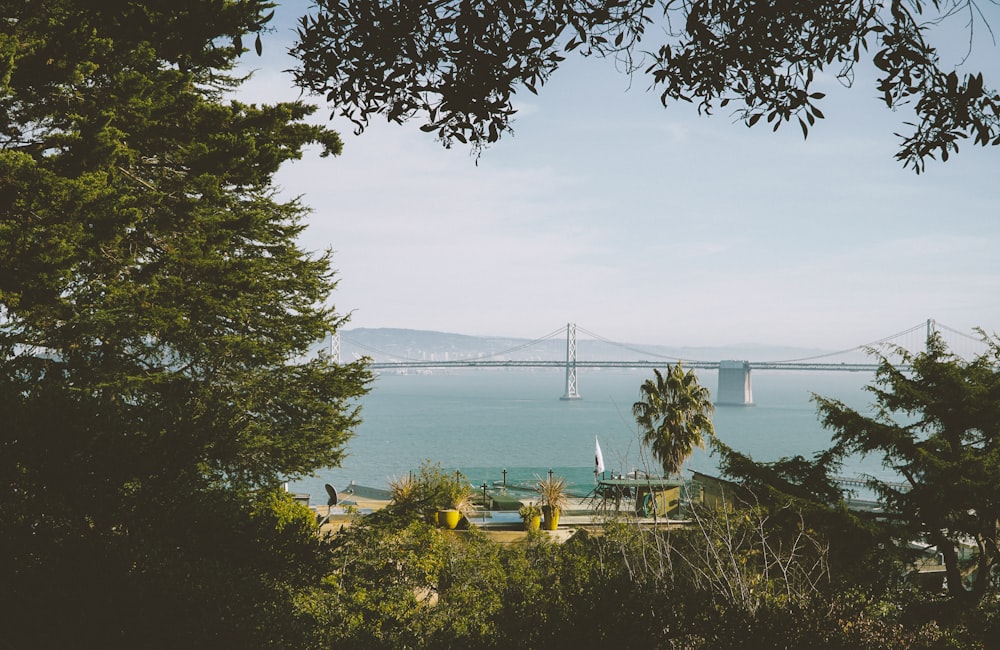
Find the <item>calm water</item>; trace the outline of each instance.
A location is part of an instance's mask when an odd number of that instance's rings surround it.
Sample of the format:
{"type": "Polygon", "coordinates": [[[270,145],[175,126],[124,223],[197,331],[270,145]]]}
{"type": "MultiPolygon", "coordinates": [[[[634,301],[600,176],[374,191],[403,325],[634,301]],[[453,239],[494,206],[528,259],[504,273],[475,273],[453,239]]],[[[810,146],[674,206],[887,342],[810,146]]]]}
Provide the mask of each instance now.
{"type": "MultiPolygon", "coordinates": [[[[384,488],[390,479],[416,469],[425,458],[451,469],[460,469],[474,485],[502,480],[502,468],[507,468],[509,484],[546,474],[549,468],[579,485],[593,484],[594,439],[599,438],[607,470],[618,472],[655,466],[640,448],[630,406],[638,397],[640,384],[653,374],[647,370],[579,370],[579,390],[584,399],[570,402],[558,400],[565,390],[563,370],[534,371],[467,370],[448,375],[380,375],[363,401],[362,423],[347,448],[348,455],[341,468],[332,468],[291,484],[291,490],[313,494],[313,503],[325,501],[324,482],[342,488],[352,480],[361,485],[384,488]]],[[[872,373],[759,371],[752,374],[755,407],[716,407],[714,421],[717,435],[729,445],[764,461],[797,454],[809,456],[829,446],[831,433],[820,426],[810,393],[836,398],[857,409],[867,411],[871,396],[861,388],[873,380],[872,373]]],[[[877,459],[852,459],[841,471],[850,477],[862,472],[885,476],[877,459]]],[[[696,451],[686,468],[714,474],[717,460],[706,452],[696,451]]],[[[702,370],[699,379],[715,393],[718,375],[702,370]]]]}

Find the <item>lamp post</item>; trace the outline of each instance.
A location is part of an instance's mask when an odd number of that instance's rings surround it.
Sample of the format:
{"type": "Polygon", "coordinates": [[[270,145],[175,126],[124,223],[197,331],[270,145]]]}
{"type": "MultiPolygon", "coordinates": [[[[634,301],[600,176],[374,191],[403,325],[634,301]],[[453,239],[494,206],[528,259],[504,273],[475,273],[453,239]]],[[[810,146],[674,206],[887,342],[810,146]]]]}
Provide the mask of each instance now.
{"type": "Polygon", "coordinates": [[[502,472],[503,478],[503,488],[504,494],[506,493],[507,481],[507,472],[506,468],[503,468],[502,472]]]}

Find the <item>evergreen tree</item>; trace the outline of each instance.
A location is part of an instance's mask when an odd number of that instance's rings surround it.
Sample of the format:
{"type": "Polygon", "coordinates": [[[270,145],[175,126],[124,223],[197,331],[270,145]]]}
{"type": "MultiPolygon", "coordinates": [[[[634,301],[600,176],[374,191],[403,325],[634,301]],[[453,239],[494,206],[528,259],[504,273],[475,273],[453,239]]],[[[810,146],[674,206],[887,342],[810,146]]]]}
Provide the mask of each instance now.
{"type": "Polygon", "coordinates": [[[884,466],[899,475],[904,485],[872,478],[869,485],[879,493],[887,510],[898,515],[897,536],[902,543],[921,538],[934,545],[944,557],[949,593],[958,601],[979,602],[994,585],[995,568],[1000,562],[1000,367],[1000,339],[982,336],[988,350],[969,361],[950,353],[938,333],[929,336],[926,350],[916,355],[897,349],[901,361],[898,365],[881,355],[875,383],[869,390],[874,394],[877,408],[873,416],[864,415],[835,400],[816,397],[823,424],[834,431],[835,451],[842,455],[855,453],[879,455],[884,466]],[[964,563],[960,547],[969,543],[976,559],[964,563]]]}
{"type": "Polygon", "coordinates": [[[326,302],[335,284],[328,254],[309,254],[296,244],[306,208],[297,201],[279,201],[271,179],[281,163],[300,157],[305,145],[318,142],[326,156],[341,151],[336,133],[303,122],[313,108],[296,102],[254,107],[223,98],[241,82],[231,71],[250,37],[259,51],[270,4],[262,0],[45,1],[5,1],[0,19],[0,414],[0,579],[4,583],[3,636],[9,647],[250,647],[307,636],[308,626],[291,624],[299,614],[291,594],[311,581],[310,567],[324,557],[306,514],[280,494],[280,482],[337,463],[359,415],[353,400],[364,393],[369,376],[361,363],[338,366],[307,357],[308,347],[344,322],[326,302]]]}
{"type": "Polygon", "coordinates": [[[905,570],[897,563],[910,542],[920,540],[937,548],[944,558],[949,595],[959,608],[979,603],[995,588],[995,572],[1000,556],[1000,339],[982,336],[988,350],[969,361],[950,353],[937,333],[928,338],[926,351],[916,354],[895,347],[890,354],[878,354],[879,364],[874,383],[867,388],[875,397],[872,414],[861,413],[836,400],[814,395],[823,424],[833,431],[834,446],[815,455],[811,461],[801,457],[785,458],[772,463],[758,463],[717,441],[712,445],[721,456],[722,470],[780,508],[792,500],[806,512],[810,526],[823,531],[830,541],[834,571],[863,584],[876,577],[886,587],[905,570]],[[833,477],[847,455],[875,455],[891,473],[888,478],[868,477],[868,486],[878,494],[886,516],[876,518],[847,511],[842,490],[833,477]]]}

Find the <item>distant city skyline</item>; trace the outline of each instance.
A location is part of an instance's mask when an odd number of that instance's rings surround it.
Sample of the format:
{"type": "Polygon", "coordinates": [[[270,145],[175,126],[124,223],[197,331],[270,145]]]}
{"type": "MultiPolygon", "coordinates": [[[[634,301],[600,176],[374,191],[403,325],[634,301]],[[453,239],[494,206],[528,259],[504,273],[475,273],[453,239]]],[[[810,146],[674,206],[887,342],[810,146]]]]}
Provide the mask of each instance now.
{"type": "MultiPolygon", "coordinates": [[[[750,130],[724,112],[705,118],[687,104],[662,108],[642,77],[629,83],[609,62],[571,57],[536,97],[525,92],[513,133],[476,160],[461,146],[448,151],[412,123],[401,126],[377,123],[357,137],[344,119],[331,122],[345,140],[345,153],[337,159],[308,158],[284,167],[277,178],[286,196],[298,196],[314,210],[302,241],[307,250],[333,249],[339,284],[332,299],[340,312],[353,314],[348,327],[392,327],[532,338],[573,321],[615,340],[674,346],[717,346],[751,343],[839,349],[874,341],[932,318],[960,331],[1000,329],[1000,200],[995,184],[1000,172],[1000,150],[962,143],[961,151],[946,163],[932,161],[919,177],[892,158],[908,113],[888,111],[877,99],[871,70],[859,68],[854,89],[846,90],[830,75],[818,80],[824,115],[804,142],[796,124],[786,124],[775,134],[763,123],[750,130]]],[[[291,25],[308,7],[298,2],[278,6],[274,33],[264,36],[264,58],[247,55],[246,65],[259,71],[241,96],[261,103],[299,97],[286,70],[294,63],[279,56],[292,42],[291,25]]],[[[980,62],[989,87],[1000,87],[1000,60],[996,47],[986,41],[965,70],[980,62]]],[[[304,98],[321,105],[316,118],[324,123],[331,110],[317,98],[304,98]]]]}

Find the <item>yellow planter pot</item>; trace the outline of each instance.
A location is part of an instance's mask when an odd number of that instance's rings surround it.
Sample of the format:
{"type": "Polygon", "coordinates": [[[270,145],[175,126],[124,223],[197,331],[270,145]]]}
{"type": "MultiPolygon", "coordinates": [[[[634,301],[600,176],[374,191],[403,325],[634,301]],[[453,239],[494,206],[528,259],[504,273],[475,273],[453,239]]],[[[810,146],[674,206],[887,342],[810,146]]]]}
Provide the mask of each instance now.
{"type": "Polygon", "coordinates": [[[523,520],[524,524],[525,530],[532,531],[536,531],[540,529],[541,523],[541,515],[534,515],[523,520]]]}
{"type": "Polygon", "coordinates": [[[550,508],[547,506],[542,508],[545,515],[544,528],[546,530],[557,530],[559,522],[560,512],[558,508],[550,508]]]}
{"type": "Polygon", "coordinates": [[[450,530],[455,529],[458,525],[461,519],[461,512],[457,510],[450,509],[438,511],[438,523],[443,527],[450,530]]]}

